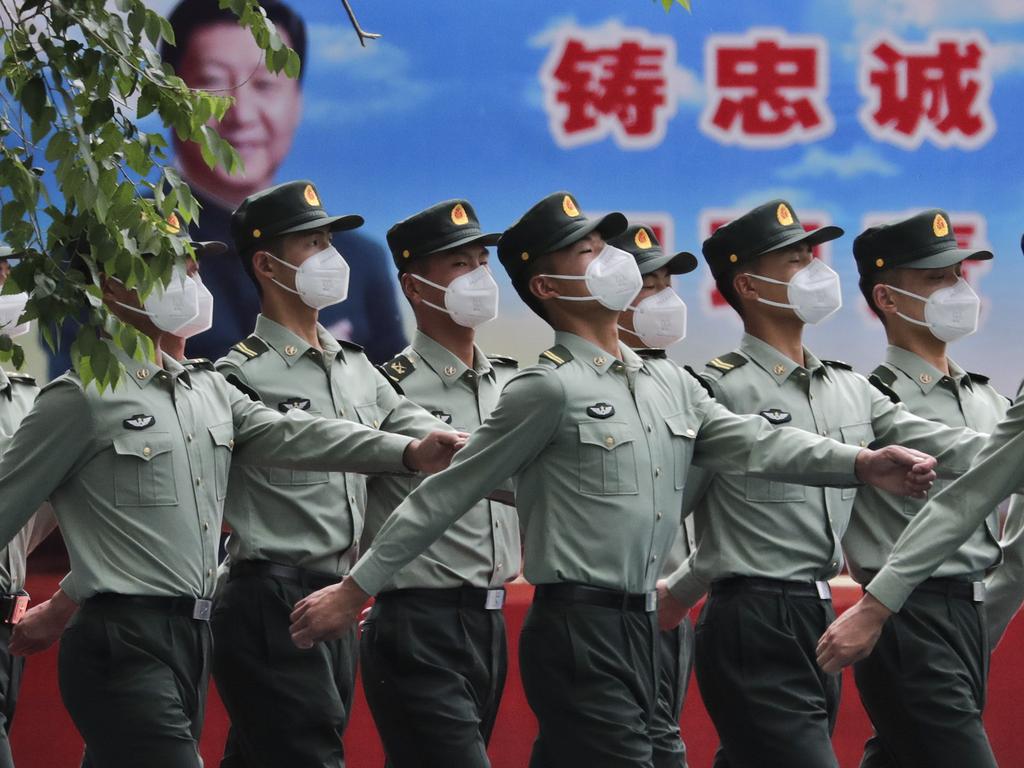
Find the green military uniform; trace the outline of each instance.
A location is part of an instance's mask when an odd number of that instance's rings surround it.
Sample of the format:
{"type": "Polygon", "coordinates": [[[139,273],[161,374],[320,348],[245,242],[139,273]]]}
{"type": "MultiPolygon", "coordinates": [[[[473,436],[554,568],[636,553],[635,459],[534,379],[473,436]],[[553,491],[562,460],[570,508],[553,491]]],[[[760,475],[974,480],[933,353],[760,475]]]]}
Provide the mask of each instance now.
{"type": "MultiPolygon", "coordinates": [[[[504,584],[518,575],[520,568],[520,536],[514,507],[482,499],[383,587],[363,628],[360,643],[364,690],[391,766],[489,766],[486,750],[498,712],[507,670],[507,641],[503,614],[504,584]]],[[[503,357],[489,357],[475,347],[472,367],[419,329],[410,346],[380,368],[395,389],[459,431],[474,432],[492,411],[505,384],[517,371],[516,361],[503,357]]],[[[473,207],[466,200],[450,200],[433,206],[394,225],[388,232],[389,246],[400,273],[420,259],[466,245],[493,245],[499,236],[482,232],[473,207]]],[[[419,483],[418,477],[376,476],[368,479],[368,503],[363,544],[367,547],[392,512],[419,483]]]]}
{"type": "MultiPolygon", "coordinates": [[[[687,617],[678,627],[660,632],[660,662],[656,705],[650,724],[654,768],[683,768],[687,767],[686,748],[681,736],[679,722],[693,666],[693,625],[687,617]]],[[[611,239],[610,244],[632,253],[642,276],[666,267],[670,275],[688,274],[698,267],[697,258],[687,252],[666,255],[653,231],[643,225],[631,225],[620,235],[611,239]]],[[[690,555],[692,543],[692,522],[690,517],[681,515],[681,527],[662,566],[662,577],[667,577],[676,571],[690,555]]],[[[662,349],[641,348],[635,350],[648,367],[676,365],[662,349]]],[[[696,377],[691,368],[685,369],[696,377]]]]}
{"type": "MultiPolygon", "coordinates": [[[[652,766],[652,749],[648,725],[654,705],[657,672],[656,581],[679,528],[681,497],[691,462],[728,472],[747,473],[783,481],[803,480],[838,485],[855,485],[854,462],[860,448],[842,446],[795,430],[774,430],[762,419],[735,416],[713,401],[693,378],[676,366],[649,367],[626,346],[615,357],[581,337],[561,330],[538,364],[521,372],[507,384],[494,411],[473,435],[447,471],[428,479],[397,508],[351,575],[364,591],[376,593],[477,501],[508,478],[515,477],[517,507],[524,532],[524,574],[537,590],[520,639],[520,660],[527,697],[541,728],[530,765],[652,766]]],[[[608,237],[625,227],[621,215],[612,214],[597,222],[581,215],[572,195],[558,193],[542,200],[501,237],[498,254],[521,295],[526,292],[524,267],[530,259],[571,244],[595,229],[608,237]]]]}
{"type": "MultiPolygon", "coordinates": [[[[984,523],[915,590],[899,612],[888,621],[872,654],[854,666],[855,680],[877,734],[868,741],[861,765],[867,768],[912,765],[996,765],[981,721],[986,695],[989,656],[983,578],[1000,560],[998,509],[992,504],[984,523]]],[[[947,425],[991,433],[1010,403],[979,374],[967,373],[950,359],[948,376],[909,350],[889,345],[884,361],[870,377],[879,389],[917,415],[947,425]]],[[[970,252],[959,249],[945,211],[931,210],[892,224],[870,228],[855,239],[854,252],[861,274],[870,276],[889,268],[929,269],[953,266],[965,259],[992,258],[989,251],[970,252]]],[[[857,495],[852,522],[843,542],[853,578],[866,585],[879,570],[909,521],[919,513],[925,501],[897,497],[869,487],[857,495]]],[[[941,480],[932,491],[939,492],[945,484],[941,480]]]]}
{"type": "Polygon", "coordinates": [[[50,497],[72,561],[71,592],[83,604],[62,637],[59,668],[63,700],[85,741],[90,763],[105,766],[200,766],[197,745],[202,723],[211,640],[207,622],[215,581],[223,502],[233,461],[301,470],[336,471],[403,471],[402,455],[411,440],[346,422],[315,419],[300,413],[281,414],[252,401],[222,378],[206,360],[181,365],[165,356],[163,369],[110,350],[127,369],[126,381],[101,394],[69,372],[44,388],[0,459],[0,495],[4,500],[0,541],[10,541],[43,500],[50,497]]]}
{"type": "MultiPolygon", "coordinates": [[[[716,765],[837,765],[831,742],[840,696],[840,676],[823,673],[815,663],[816,641],[835,617],[828,582],[842,567],[841,542],[858,489],[818,489],[755,477],[718,474],[705,477],[703,488],[693,485],[685,504],[693,509],[697,548],[689,560],[668,582],[673,594],[686,605],[693,605],[705,591],[711,591],[696,628],[696,673],[702,696],[722,741],[716,765]]],[[[845,363],[820,360],[805,348],[803,366],[760,339],[745,333],[738,349],[710,361],[703,372],[719,403],[735,412],[757,414],[767,424],[791,427],[856,446],[903,444],[937,456],[940,471],[948,476],[965,471],[983,436],[959,443],[960,432],[917,418],[884,396],[845,363]]],[[[767,252],[783,247],[787,236],[804,243],[816,233],[805,233],[788,203],[773,200],[720,229],[704,245],[704,253],[714,272],[730,268],[732,254],[756,255],[760,243],[767,252]]]]}
{"type": "MultiPolygon", "coordinates": [[[[357,632],[301,651],[289,638],[289,616],[296,603],[313,591],[341,580],[356,559],[365,505],[365,478],[360,475],[299,469],[236,465],[232,469],[223,512],[232,533],[226,545],[230,570],[211,621],[214,638],[213,674],[232,721],[222,768],[305,765],[341,768],[345,762],[341,738],[351,710],[357,662],[357,632]]],[[[263,314],[257,317],[254,334],[238,344],[216,364],[219,371],[242,392],[275,410],[356,421],[370,428],[417,437],[444,426],[424,410],[396,393],[356,344],[336,340],[317,325],[319,349],[263,314]]],[[[306,212],[323,210],[310,202],[319,199],[312,184],[303,181],[284,183],[246,199],[232,221],[242,258],[251,258],[248,233],[258,229],[261,241],[298,226],[313,227],[352,219],[322,216],[309,218],[306,212]]]]}

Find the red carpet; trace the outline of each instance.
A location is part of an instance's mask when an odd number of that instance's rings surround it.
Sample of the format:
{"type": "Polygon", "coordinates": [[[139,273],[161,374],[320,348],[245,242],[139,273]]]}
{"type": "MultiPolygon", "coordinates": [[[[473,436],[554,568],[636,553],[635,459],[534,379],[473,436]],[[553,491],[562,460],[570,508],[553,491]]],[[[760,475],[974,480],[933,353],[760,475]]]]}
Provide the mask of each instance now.
{"type": "MultiPolygon", "coordinates": [[[[56,648],[29,660],[12,736],[14,755],[19,768],[74,768],[81,757],[81,741],[61,704],[56,681],[56,648]]],[[[1018,694],[1024,687],[1024,622],[1018,621],[1011,629],[992,662],[986,724],[999,764],[1007,768],[1024,765],[1024,730],[1019,725],[1018,694]]],[[[509,679],[490,752],[494,768],[521,768],[526,765],[536,726],[525,700],[519,678],[516,650],[518,634],[532,590],[527,586],[512,586],[506,612],[510,634],[509,679]]],[[[859,764],[862,746],[871,729],[862,709],[850,673],[844,677],[844,696],[835,741],[842,768],[853,768],[859,764]]],[[[383,758],[369,712],[360,690],[346,738],[347,762],[350,768],[382,768],[383,758]]],[[[708,767],[718,739],[703,707],[694,681],[691,687],[682,722],[684,736],[690,751],[692,768],[708,767]]],[[[227,727],[226,716],[215,691],[211,690],[201,753],[208,768],[218,767],[227,727]]],[[[28,591],[37,596],[51,595],[56,587],[56,577],[44,576],[29,580],[28,591]]],[[[843,610],[857,597],[859,590],[841,587],[835,591],[836,609],[843,610]]]]}

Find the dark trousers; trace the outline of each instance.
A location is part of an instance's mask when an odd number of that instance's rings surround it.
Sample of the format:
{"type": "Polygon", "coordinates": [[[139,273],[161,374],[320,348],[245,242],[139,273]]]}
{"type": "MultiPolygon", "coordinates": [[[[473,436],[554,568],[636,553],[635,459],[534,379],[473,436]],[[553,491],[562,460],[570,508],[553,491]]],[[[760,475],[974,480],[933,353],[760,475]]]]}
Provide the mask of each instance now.
{"type": "Polygon", "coordinates": [[[232,723],[221,766],[227,768],[344,768],[342,735],[350,714],[355,682],[357,629],[340,639],[316,644],[312,649],[298,649],[289,637],[290,615],[296,603],[314,590],[293,582],[270,576],[248,575],[230,579],[218,599],[212,621],[215,642],[213,674],[232,723]]]}
{"type": "Polygon", "coordinates": [[[363,627],[360,650],[364,690],[387,756],[387,764],[395,768],[487,768],[490,764],[486,750],[496,719],[507,673],[507,642],[504,618],[500,610],[484,610],[482,598],[479,605],[460,604],[445,600],[443,593],[458,595],[458,590],[416,590],[381,593],[363,627]]]}
{"type": "Polygon", "coordinates": [[[938,768],[948,767],[993,768],[997,765],[984,728],[982,715],[985,703],[989,661],[988,640],[984,605],[967,599],[923,592],[918,588],[899,612],[888,619],[872,655],[854,666],[855,679],[863,703],[877,734],[867,743],[861,767],[938,768]]]}
{"type": "Polygon", "coordinates": [[[840,700],[840,676],[823,673],[816,663],[816,645],[823,631],[836,618],[830,599],[737,589],[709,595],[695,629],[695,671],[703,700],[722,743],[713,763],[718,768],[836,768],[838,764],[831,742],[840,700]]]}
{"type": "Polygon", "coordinates": [[[132,605],[86,600],[62,635],[58,660],[59,685],[64,703],[86,745],[84,764],[92,768],[201,768],[198,745],[204,717],[212,639],[208,624],[185,616],[132,605]]]}
{"type": "Polygon", "coordinates": [[[539,733],[531,755],[530,768],[564,768],[568,766],[591,766],[605,768],[652,768],[651,725],[655,705],[658,661],[658,632],[655,614],[575,603],[535,600],[524,621],[519,646],[521,672],[527,700],[538,721],[539,733]]]}
{"type": "Polygon", "coordinates": [[[24,657],[14,656],[9,652],[9,644],[13,626],[6,623],[0,623],[0,727],[0,768],[14,768],[8,736],[13,719],[24,667],[24,657]]]}
{"type": "Polygon", "coordinates": [[[661,632],[659,640],[660,656],[660,667],[657,688],[657,701],[650,729],[652,742],[654,768],[687,768],[686,748],[680,733],[679,722],[691,674],[693,661],[693,628],[688,617],[677,628],[661,632]]]}

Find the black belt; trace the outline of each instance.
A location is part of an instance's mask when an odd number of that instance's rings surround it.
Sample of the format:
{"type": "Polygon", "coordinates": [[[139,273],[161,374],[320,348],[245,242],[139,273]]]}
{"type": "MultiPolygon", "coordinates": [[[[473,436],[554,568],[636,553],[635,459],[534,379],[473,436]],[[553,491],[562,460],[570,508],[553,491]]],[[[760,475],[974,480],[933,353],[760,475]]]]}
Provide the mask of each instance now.
{"type": "Polygon", "coordinates": [[[505,602],[505,592],[504,588],[493,589],[465,586],[450,588],[414,588],[391,590],[379,593],[376,599],[383,602],[394,600],[412,599],[418,601],[436,602],[463,607],[480,608],[488,610],[500,610],[505,602]]]}
{"type": "Polygon", "coordinates": [[[0,623],[4,623],[13,625],[19,623],[27,609],[30,597],[27,593],[0,595],[0,623]]]}
{"type": "Polygon", "coordinates": [[[710,590],[711,596],[747,592],[755,592],[783,596],[831,600],[832,596],[830,586],[827,581],[815,581],[811,582],[786,580],[758,577],[736,576],[713,581],[710,590]]]}
{"type": "Polygon", "coordinates": [[[942,595],[948,598],[960,599],[978,603],[984,603],[986,594],[985,581],[967,581],[954,578],[929,578],[915,588],[914,593],[922,593],[942,595]]]}
{"type": "Polygon", "coordinates": [[[116,593],[98,593],[86,599],[86,605],[110,605],[139,608],[174,615],[184,616],[199,621],[209,621],[212,610],[212,600],[201,598],[128,595],[116,593]]]}
{"type": "Polygon", "coordinates": [[[317,590],[340,582],[342,577],[322,572],[260,560],[245,560],[231,564],[229,575],[229,581],[241,577],[263,577],[268,576],[293,582],[312,590],[317,590]]]}
{"type": "Polygon", "coordinates": [[[627,593],[604,588],[572,583],[537,584],[534,593],[534,599],[541,601],[557,601],[592,605],[629,611],[652,612],[657,611],[657,593],[653,590],[643,593],[627,593]]]}

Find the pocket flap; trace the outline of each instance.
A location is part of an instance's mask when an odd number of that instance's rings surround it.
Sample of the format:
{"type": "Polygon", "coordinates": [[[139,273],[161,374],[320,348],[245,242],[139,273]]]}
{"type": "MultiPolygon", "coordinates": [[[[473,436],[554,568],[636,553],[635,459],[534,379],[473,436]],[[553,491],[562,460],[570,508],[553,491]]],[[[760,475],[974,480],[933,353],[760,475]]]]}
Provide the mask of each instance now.
{"type": "Polygon", "coordinates": [[[676,436],[689,439],[696,439],[700,426],[700,420],[696,414],[684,411],[665,417],[666,424],[671,432],[676,436]]]}
{"type": "Polygon", "coordinates": [[[215,444],[225,447],[232,451],[234,447],[234,426],[232,422],[227,422],[209,427],[209,431],[215,444]]]}
{"type": "Polygon", "coordinates": [[[618,422],[597,421],[593,422],[578,423],[580,443],[598,446],[609,451],[613,450],[619,445],[633,441],[633,436],[630,432],[629,427],[626,423],[618,422]]]}
{"type": "Polygon", "coordinates": [[[843,426],[840,427],[843,443],[850,445],[864,447],[868,447],[873,441],[875,436],[870,422],[856,424],[843,426]]]}
{"type": "Polygon", "coordinates": [[[134,433],[119,436],[113,439],[113,448],[118,455],[131,456],[147,461],[149,461],[156,456],[172,451],[173,443],[169,433],[134,433]]]}

